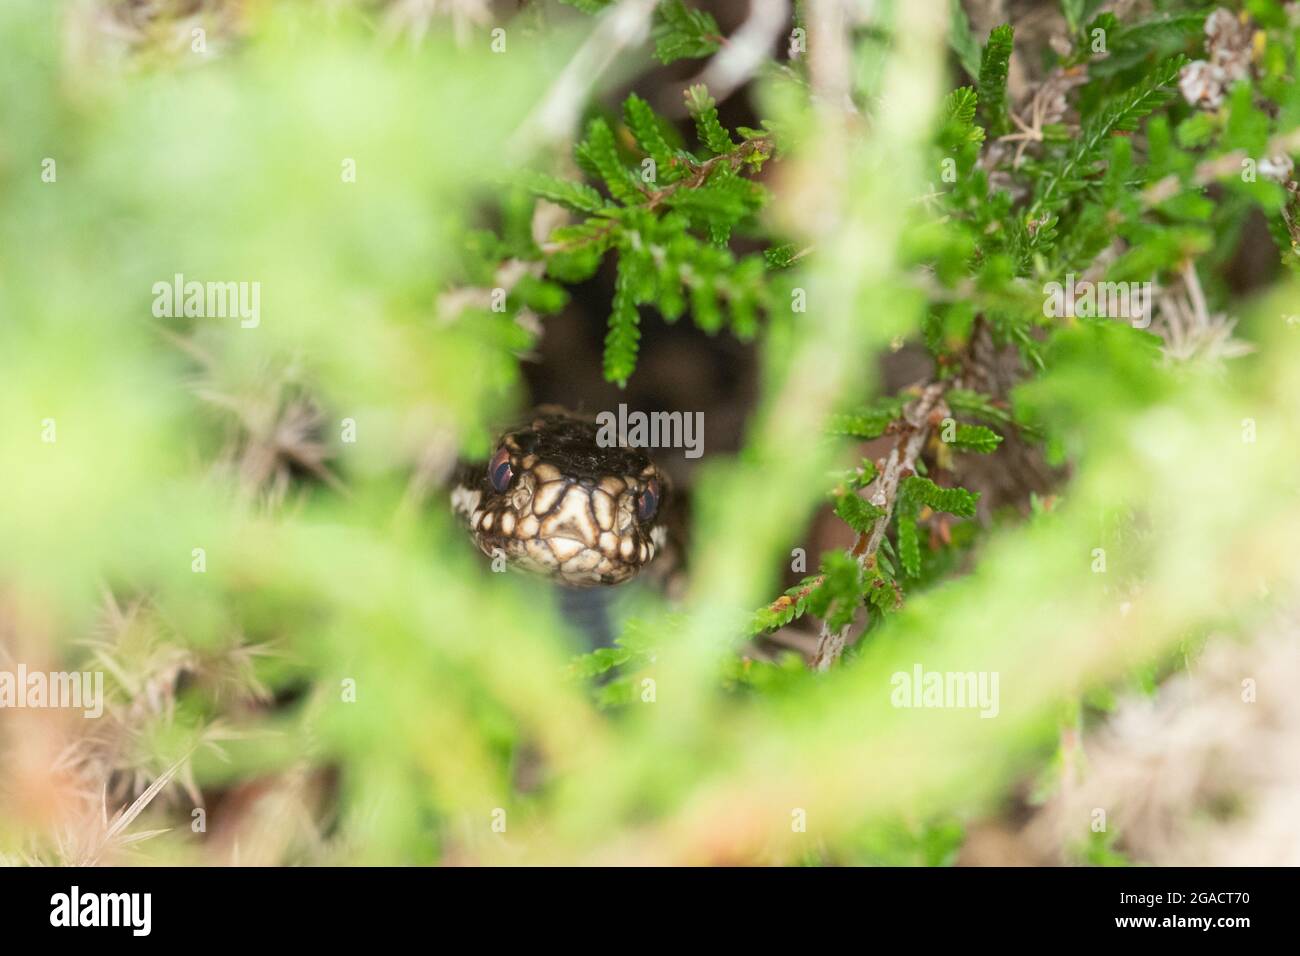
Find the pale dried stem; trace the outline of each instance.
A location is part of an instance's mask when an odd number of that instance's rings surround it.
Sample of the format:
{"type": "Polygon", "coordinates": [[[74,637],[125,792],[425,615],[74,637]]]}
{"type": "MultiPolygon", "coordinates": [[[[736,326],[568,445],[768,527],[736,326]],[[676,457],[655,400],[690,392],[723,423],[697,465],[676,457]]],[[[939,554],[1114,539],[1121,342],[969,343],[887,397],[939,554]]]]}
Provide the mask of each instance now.
{"type": "Polygon", "coordinates": [[[848,29],[849,9],[845,0],[810,0],[808,5],[810,78],[815,97],[825,107],[848,114],[856,113],[857,109],[852,99],[852,55],[848,29]]]}
{"type": "Polygon", "coordinates": [[[788,19],[790,7],[789,0],[751,0],[748,17],[693,82],[705,84],[718,102],[723,101],[748,81],[768,59],[770,51],[788,19]]]}
{"type": "MultiPolygon", "coordinates": [[[[1195,167],[1191,181],[1188,185],[1202,187],[1240,173],[1243,160],[1250,158],[1244,149],[1235,151],[1203,162],[1195,167]]],[[[1185,187],[1176,174],[1170,174],[1147,188],[1142,194],[1143,204],[1149,207],[1157,205],[1179,194],[1185,187]]],[[[1300,128],[1276,137],[1269,142],[1265,158],[1292,154],[1300,151],[1300,128]]]]}
{"type": "Polygon", "coordinates": [[[526,157],[536,148],[556,145],[570,139],[582,110],[589,98],[592,90],[603,74],[622,54],[625,49],[639,45],[647,36],[652,15],[659,0],[624,0],[601,13],[595,27],[544,96],[539,104],[515,133],[508,146],[508,150],[526,157]]]}

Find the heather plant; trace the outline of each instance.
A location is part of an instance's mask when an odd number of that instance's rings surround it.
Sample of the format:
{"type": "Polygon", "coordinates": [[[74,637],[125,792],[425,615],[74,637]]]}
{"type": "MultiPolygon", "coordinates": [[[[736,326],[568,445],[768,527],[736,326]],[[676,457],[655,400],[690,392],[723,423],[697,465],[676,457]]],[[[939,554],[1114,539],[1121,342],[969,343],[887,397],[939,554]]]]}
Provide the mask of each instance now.
{"type": "Polygon", "coordinates": [[[0,183],[0,459],[7,482],[0,524],[0,668],[103,673],[105,714],[92,721],[56,709],[0,707],[0,853],[15,862],[341,863],[583,862],[951,864],[967,851],[967,829],[1026,793],[1025,812],[1049,804],[1053,862],[1147,862],[1123,788],[1088,788],[1080,741],[1167,686],[1207,686],[1190,675],[1211,639],[1241,644],[1294,609],[1299,521],[1292,423],[1300,395],[1297,20],[1295,5],[1062,2],[1047,34],[983,20],[975,5],[802,0],[767,20],[688,0],[462,5],[415,16],[401,3],[206,5],[195,11],[17,1],[0,8],[0,76],[0,183]],[[753,354],[759,382],[737,454],[708,453],[693,479],[679,588],[636,587],[611,645],[587,653],[544,582],[488,570],[451,516],[446,489],[458,459],[486,458],[496,426],[530,405],[524,368],[559,314],[590,307],[605,339],[599,376],[623,390],[645,376],[643,341],[678,322],[753,354]],[[814,515],[831,515],[847,546],[814,548],[814,515]],[[1079,793],[1100,791],[1113,821],[1100,828],[1079,793]],[[924,372],[895,383],[900,355],[924,372]]]}

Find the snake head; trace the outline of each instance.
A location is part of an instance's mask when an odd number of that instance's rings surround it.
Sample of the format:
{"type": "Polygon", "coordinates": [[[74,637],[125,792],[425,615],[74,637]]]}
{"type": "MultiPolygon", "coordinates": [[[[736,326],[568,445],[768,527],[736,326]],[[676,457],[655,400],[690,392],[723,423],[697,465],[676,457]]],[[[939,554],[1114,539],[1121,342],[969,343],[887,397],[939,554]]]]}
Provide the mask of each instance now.
{"type": "Polygon", "coordinates": [[[571,586],[612,585],[628,580],[653,560],[663,543],[667,528],[660,522],[668,489],[666,480],[646,454],[624,447],[601,447],[595,422],[551,412],[504,433],[487,465],[460,482],[453,495],[453,506],[467,520],[471,534],[484,555],[503,556],[510,565],[545,575],[571,586]]]}

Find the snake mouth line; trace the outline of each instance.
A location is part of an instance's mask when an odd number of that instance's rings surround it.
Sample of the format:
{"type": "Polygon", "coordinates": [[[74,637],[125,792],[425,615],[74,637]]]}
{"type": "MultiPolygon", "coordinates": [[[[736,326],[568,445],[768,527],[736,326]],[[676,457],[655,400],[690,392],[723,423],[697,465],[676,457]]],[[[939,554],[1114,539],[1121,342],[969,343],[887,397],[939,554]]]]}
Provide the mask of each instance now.
{"type": "Polygon", "coordinates": [[[558,578],[562,583],[573,586],[612,585],[628,580],[653,560],[664,539],[663,528],[657,528],[646,538],[631,534],[620,536],[603,531],[594,543],[566,534],[538,535],[524,538],[484,532],[475,535],[476,542],[483,553],[491,557],[504,556],[509,564],[520,569],[558,578]]]}

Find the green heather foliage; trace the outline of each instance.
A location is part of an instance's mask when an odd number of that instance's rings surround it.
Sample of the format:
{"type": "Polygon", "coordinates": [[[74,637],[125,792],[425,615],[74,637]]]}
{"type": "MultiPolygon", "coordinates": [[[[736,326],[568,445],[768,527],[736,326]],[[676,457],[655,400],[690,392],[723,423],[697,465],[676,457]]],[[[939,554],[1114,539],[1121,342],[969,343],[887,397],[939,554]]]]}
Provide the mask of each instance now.
{"type": "MultiPolygon", "coordinates": [[[[876,4],[870,22],[848,26],[850,110],[818,88],[809,53],[789,58],[786,41],[735,91],[665,77],[697,76],[728,40],[702,2],[666,0],[606,75],[579,77],[573,130],[520,138],[611,3],[524,4],[498,54],[479,26],[459,46],[440,17],[419,43],[393,43],[362,4],[212,4],[209,55],[173,45],[181,14],[165,13],[133,45],[92,54],[66,38],[90,5],[8,0],[1,8],[0,187],[0,473],[0,652],[106,672],[117,737],[80,764],[91,829],[141,798],[124,830],[76,850],[15,796],[45,786],[0,787],[0,857],[16,861],[232,862],[233,847],[191,830],[191,810],[218,795],[267,785],[294,808],[271,843],[237,842],[245,863],[591,862],[953,863],[969,823],[1008,807],[1029,782],[1047,800],[1067,773],[1063,739],[1106,718],[1105,700],[1158,692],[1212,631],[1245,638],[1252,620],[1293,594],[1300,552],[1294,420],[1300,385],[1300,188],[1286,164],[1300,149],[1296,25],[1281,4],[1246,0],[1248,65],[1214,103],[1191,104],[1178,90],[1183,70],[1208,57],[1205,4],[1168,0],[1127,21],[1090,0],[1061,0],[1060,52],[1005,24],[979,38],[958,0],[876,4]],[[684,586],[669,597],[639,583],[620,595],[616,644],[587,654],[542,581],[488,572],[450,516],[442,482],[455,459],[487,453],[494,425],[529,405],[522,367],[553,315],[594,296],[605,322],[604,380],[636,381],[643,333],[676,321],[747,344],[761,373],[737,455],[710,455],[693,475],[684,586]],[[1152,284],[1164,309],[1181,294],[1211,320],[1193,340],[1158,321],[1048,314],[1046,288],[1067,278],[1152,284]],[[891,674],[925,668],[1001,674],[999,717],[891,705],[891,674]],[[260,322],[153,313],[154,286],[175,277],[260,283],[260,322]],[[1020,455],[1040,458],[1052,486],[1007,502],[981,477],[1015,468],[1020,455]],[[822,674],[782,643],[783,629],[850,640],[822,674]],[[1247,297],[1227,280],[1241,249],[1272,239],[1247,297]],[[903,388],[880,370],[903,349],[914,374],[903,388]],[[1035,115],[1031,96],[1049,81],[1060,88],[1035,115]],[[807,810],[807,832],[791,830],[791,806],[807,810]]],[[[1094,839],[1083,820],[1067,857],[1079,863],[1128,863],[1123,839],[1094,839]]],[[[0,781],[25,772],[0,747],[0,781]]]]}
{"type": "Polygon", "coordinates": [[[983,51],[978,79],[979,98],[987,130],[992,134],[999,135],[1007,133],[1010,126],[1007,114],[1006,83],[1013,43],[1014,32],[1010,24],[994,28],[989,37],[988,43],[983,51]]]}
{"type": "Polygon", "coordinates": [[[666,0],[658,6],[656,13],[655,54],[665,65],[683,58],[695,58],[707,56],[717,51],[721,44],[721,32],[714,17],[704,10],[689,8],[683,0],[666,0]]]}
{"type": "Polygon", "coordinates": [[[538,252],[545,256],[547,275],[566,283],[579,282],[593,275],[608,252],[617,259],[617,277],[604,356],[604,377],[623,386],[636,368],[641,305],[653,305],[667,321],[675,321],[688,309],[697,326],[711,333],[726,327],[743,340],[753,338],[760,314],[770,308],[772,291],[766,273],[779,265],[760,255],[736,256],[727,248],[734,229],[751,228],[768,195],[749,177],[759,172],[775,150],[773,135],[750,130],[737,144],[721,123],[713,100],[701,85],[686,90],[686,104],[700,137],[699,151],[670,147],[666,135],[669,127],[640,96],[631,93],[622,105],[623,124],[636,146],[631,152],[621,148],[610,123],[600,116],[591,119],[574,150],[575,163],[596,185],[563,181],[532,172],[522,181],[537,196],[582,214],[582,220],[557,228],[538,252]]]}

